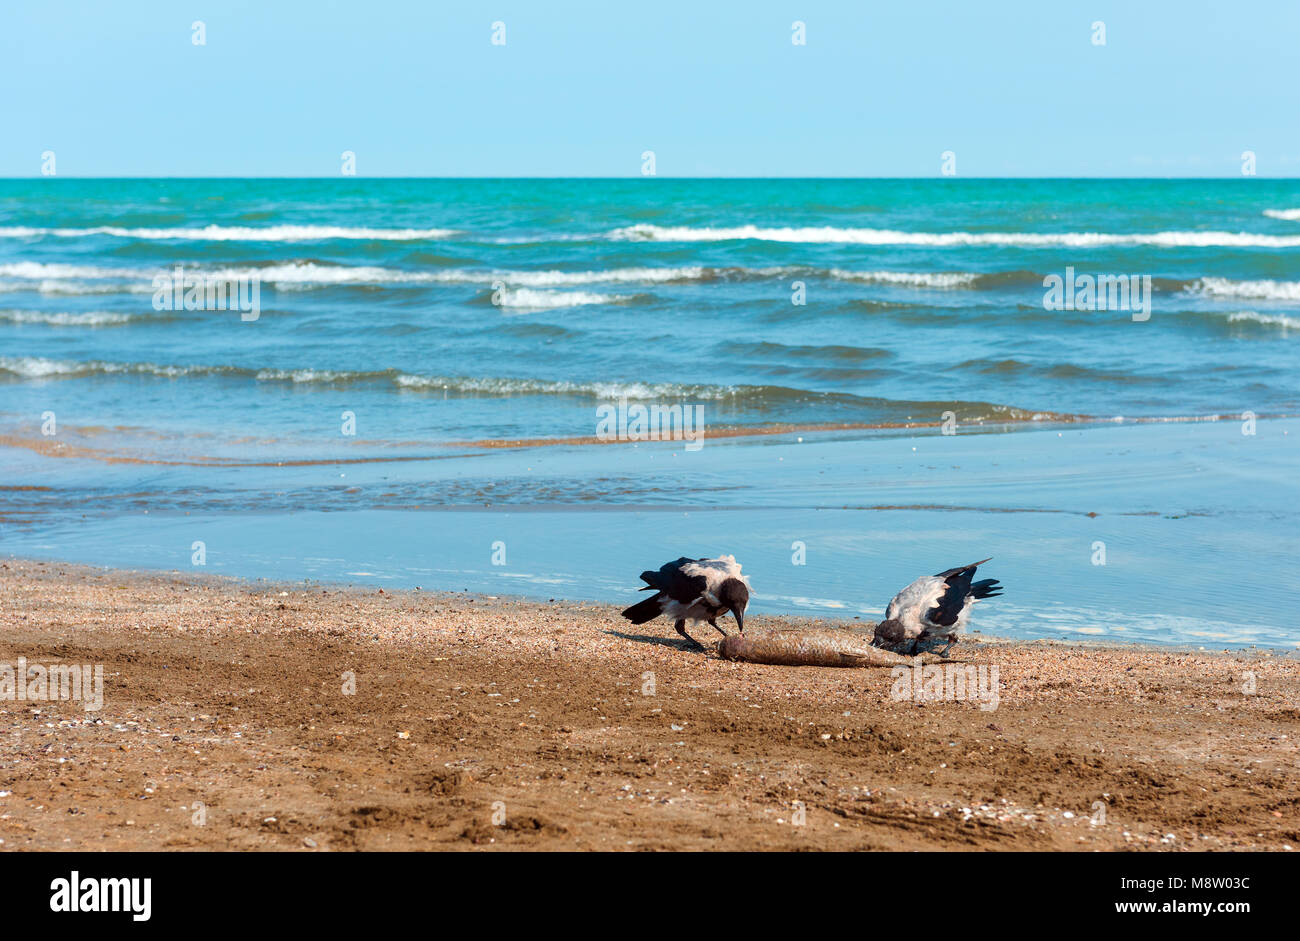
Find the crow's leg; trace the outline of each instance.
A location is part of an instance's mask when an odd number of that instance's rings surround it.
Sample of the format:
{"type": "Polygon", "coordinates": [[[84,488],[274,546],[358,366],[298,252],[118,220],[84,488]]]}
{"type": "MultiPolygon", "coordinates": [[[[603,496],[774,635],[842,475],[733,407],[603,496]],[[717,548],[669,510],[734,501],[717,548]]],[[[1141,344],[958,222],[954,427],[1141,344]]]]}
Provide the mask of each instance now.
{"type": "Polygon", "coordinates": [[[715,619],[709,619],[708,623],[713,627],[726,638],[728,636],[724,629],[719,626],[715,619]]]}
{"type": "Polygon", "coordinates": [[[913,656],[925,653],[936,653],[935,649],[938,645],[940,640],[937,636],[923,634],[915,640],[912,652],[913,656]]]}
{"type": "Polygon", "coordinates": [[[946,659],[949,655],[949,651],[959,640],[955,633],[951,633],[946,636],[948,643],[942,650],[937,652],[940,656],[946,659]]]}
{"type": "Polygon", "coordinates": [[[675,622],[674,626],[676,631],[682,636],[691,644],[693,645],[693,649],[704,650],[704,646],[697,641],[688,634],[685,627],[686,622],[683,618],[675,622]]]}

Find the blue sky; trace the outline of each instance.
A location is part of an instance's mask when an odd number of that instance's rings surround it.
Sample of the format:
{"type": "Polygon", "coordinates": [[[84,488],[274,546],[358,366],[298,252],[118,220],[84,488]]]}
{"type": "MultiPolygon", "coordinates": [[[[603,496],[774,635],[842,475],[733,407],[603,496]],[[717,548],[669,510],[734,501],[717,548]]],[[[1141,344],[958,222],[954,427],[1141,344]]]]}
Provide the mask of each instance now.
{"type": "Polygon", "coordinates": [[[59,176],[337,176],[343,150],[355,152],[358,176],[636,176],[645,150],[655,151],[658,176],[935,176],[944,151],[954,151],[959,176],[1241,176],[1241,152],[1255,151],[1259,176],[1300,177],[1300,4],[1294,0],[1252,3],[1038,0],[1030,2],[720,2],[586,3],[296,2],[202,0],[106,3],[6,0],[0,15],[0,80],[4,88],[0,176],[39,176],[43,151],[55,151],[59,176]],[[807,45],[791,44],[792,22],[806,23],[807,45]],[[193,21],[205,23],[207,45],[191,44],[193,21]],[[494,21],[506,23],[505,46],[490,43],[494,21]],[[1106,46],[1093,45],[1093,22],[1105,22],[1106,46]]]}

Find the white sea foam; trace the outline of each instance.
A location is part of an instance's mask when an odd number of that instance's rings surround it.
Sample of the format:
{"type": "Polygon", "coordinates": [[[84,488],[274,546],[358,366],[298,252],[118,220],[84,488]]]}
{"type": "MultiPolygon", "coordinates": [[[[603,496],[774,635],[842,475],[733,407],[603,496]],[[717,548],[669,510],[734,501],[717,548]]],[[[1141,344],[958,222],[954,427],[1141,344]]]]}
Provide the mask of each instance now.
{"type": "Polygon", "coordinates": [[[146,362],[75,361],[33,357],[0,357],[0,372],[27,379],[129,374],[174,378],[189,376],[215,376],[248,377],[265,382],[286,382],[303,385],[360,382],[390,382],[401,388],[465,394],[496,395],[568,395],[607,399],[650,400],[676,398],[716,401],[736,394],[739,390],[731,386],[667,383],[546,380],[542,379],[421,375],[393,371],[369,372],[305,368],[290,369],[278,368],[246,369],[225,365],[169,365],[146,362]]]}
{"type": "Polygon", "coordinates": [[[136,318],[133,314],[97,311],[76,313],[17,310],[0,310],[0,321],[23,324],[40,324],[56,326],[98,326],[117,325],[129,322],[136,318]]]}
{"type": "MultiPolygon", "coordinates": [[[[467,377],[420,375],[399,372],[383,376],[400,388],[477,395],[569,395],[608,399],[652,400],[669,398],[720,399],[735,393],[733,387],[668,383],[576,381],[491,377],[467,377]]],[[[265,381],[286,381],[300,384],[345,382],[350,380],[382,378],[379,374],[365,374],[311,369],[281,370],[263,369],[254,374],[257,379],[265,381]]]]}
{"type": "Polygon", "coordinates": [[[143,269],[127,268],[108,268],[96,266],[62,264],[58,263],[19,262],[0,265],[0,277],[6,277],[31,280],[48,279],[107,279],[152,278],[154,272],[143,269]]]}
{"type": "Polygon", "coordinates": [[[0,372],[4,372],[24,378],[43,378],[52,376],[67,375],[78,371],[84,364],[58,361],[37,357],[0,357],[0,372]]]}
{"type": "MultiPolygon", "coordinates": [[[[188,274],[221,280],[250,280],[255,278],[264,283],[295,285],[363,284],[395,282],[430,282],[442,280],[441,272],[411,272],[372,266],[346,266],[320,265],[309,262],[294,262],[280,265],[214,268],[186,266],[188,274]]],[[[63,284],[75,281],[130,281],[138,283],[124,287],[104,285],[89,285],[90,290],[99,291],[106,289],[152,291],[152,280],[157,275],[172,276],[172,268],[162,267],[152,269],[107,267],[30,262],[0,265],[0,278],[48,281],[55,284],[63,284]]],[[[487,281],[485,274],[475,280],[487,281]]]]}
{"type": "MultiPolygon", "coordinates": [[[[461,269],[407,270],[374,266],[329,265],[312,262],[290,262],[276,265],[209,268],[186,266],[190,274],[228,281],[255,279],[283,290],[348,285],[378,285],[462,284],[489,287],[504,285],[500,306],[511,308],[547,309],[627,300],[626,296],[583,292],[548,292],[534,289],[605,284],[662,284],[699,282],[723,277],[773,278],[797,275],[830,277],[835,280],[930,289],[959,289],[976,284],[983,275],[970,272],[926,272],[795,267],[759,268],[637,267],[576,271],[544,270],[489,270],[461,269]]],[[[152,269],[31,262],[0,264],[0,291],[34,291],[50,294],[79,294],[152,293],[154,276],[171,274],[166,266],[152,269]]],[[[1210,297],[1300,301],[1300,281],[1238,281],[1208,276],[1188,283],[1183,292],[1210,297]]]]}
{"type": "Polygon", "coordinates": [[[126,374],[149,375],[168,378],[176,378],[187,375],[211,374],[230,371],[227,367],[183,366],[173,366],[150,363],[125,363],[98,361],[64,361],[38,357],[0,357],[0,373],[7,373],[23,378],[33,379],[97,375],[126,374]]]}
{"type": "Polygon", "coordinates": [[[114,294],[122,293],[152,293],[152,277],[159,272],[145,269],[74,265],[58,263],[18,262],[0,265],[0,292],[12,292],[16,291],[58,295],[114,294]]]}
{"type": "Polygon", "coordinates": [[[670,227],[640,224],[611,231],[608,237],[615,239],[692,242],[697,241],[756,240],[794,243],[833,243],[879,245],[912,245],[932,247],[973,246],[1067,247],[1082,248],[1101,246],[1147,245],[1162,247],[1300,247],[1300,235],[1283,236],[1215,231],[1171,231],[1151,233],[1118,234],[1086,232],[1047,233],[969,232],[926,233],[864,228],[812,227],[796,228],[766,228],[750,225],[726,228],[670,227]]]}
{"type": "Polygon", "coordinates": [[[469,271],[455,271],[444,273],[454,278],[478,281],[489,280],[500,280],[509,285],[532,287],[566,286],[603,283],[658,283],[699,280],[709,276],[710,270],[700,266],[689,267],[641,268],[623,268],[600,271],[504,271],[487,274],[469,271]]]}
{"type": "Polygon", "coordinates": [[[1263,314],[1253,311],[1234,312],[1228,318],[1230,322],[1254,322],[1262,325],[1281,326],[1284,330],[1300,328],[1300,318],[1297,318],[1279,314],[1263,314]]]}
{"type": "Polygon", "coordinates": [[[444,283],[492,285],[498,281],[513,287],[553,287],[608,283],[660,283],[697,280],[707,276],[710,270],[699,266],[664,268],[622,268],[592,271],[573,271],[546,270],[528,271],[449,269],[414,271],[376,267],[323,266],[312,263],[292,263],[257,269],[234,269],[216,273],[223,277],[240,276],[259,276],[264,283],[309,285],[320,284],[444,283]]]}
{"type": "MultiPolygon", "coordinates": [[[[1300,236],[1276,236],[1242,232],[1204,231],[1171,231],[1152,233],[1119,234],[1086,232],[1053,233],[963,232],[931,233],[865,228],[813,227],[760,227],[753,224],[733,227],[695,227],[640,224],[613,230],[609,238],[666,241],[714,241],[744,239],[789,242],[869,244],[878,245],[972,246],[985,245],[1086,247],[1102,245],[1152,245],[1166,247],[1295,247],[1300,244],[1300,236]]],[[[81,228],[16,226],[0,227],[0,238],[30,238],[46,236],[74,238],[100,235],[152,241],[253,241],[302,242],[328,240],[416,241],[446,239],[462,233],[446,228],[379,228],[319,225],[227,226],[213,224],[200,227],[142,227],[98,226],[81,228]]],[[[1300,209],[1264,210],[1265,216],[1292,221],[1300,220],[1300,209]]],[[[585,240],[587,236],[574,235],[574,239],[585,240]]]]}
{"type": "Polygon", "coordinates": [[[577,292],[543,291],[530,288],[511,289],[507,288],[494,293],[494,303],[503,308],[518,310],[544,310],[587,305],[616,303],[628,300],[628,296],[577,291],[577,292]]]}
{"type": "MultiPolygon", "coordinates": [[[[823,276],[838,280],[931,288],[958,288],[974,283],[981,275],[965,272],[857,271],[839,268],[824,270],[809,267],[713,268],[701,266],[612,268],[603,270],[481,270],[457,268],[413,271],[375,266],[326,265],[313,262],[289,262],[278,265],[229,267],[210,269],[187,264],[186,270],[192,274],[223,280],[256,280],[283,289],[302,289],[334,285],[464,284],[488,286],[501,282],[509,289],[562,287],[604,284],[661,284],[697,282],[729,277],[761,279],[800,275],[813,277],[823,276]]],[[[143,269],[28,262],[0,265],[0,277],[23,282],[42,280],[45,293],[150,293],[155,275],[170,275],[169,268],[143,269]],[[103,282],[77,285],[77,282],[103,282]],[[116,285],[106,282],[128,282],[116,285]]],[[[0,290],[32,290],[32,285],[0,282],[0,290]]],[[[533,306],[553,306],[544,300],[533,306]]]]}
{"type": "Polygon", "coordinates": [[[908,272],[886,271],[856,271],[834,268],[829,271],[835,279],[844,280],[932,288],[953,288],[962,287],[973,283],[979,278],[979,274],[959,272],[908,272]]]}
{"type": "Polygon", "coordinates": [[[1223,278],[1212,277],[1198,279],[1187,286],[1186,292],[1211,297],[1244,298],[1290,301],[1300,301],[1300,282],[1292,281],[1259,280],[1253,281],[1235,281],[1223,278]]]}
{"type": "MultiPolygon", "coordinates": [[[[77,281],[46,279],[35,284],[37,293],[56,295],[78,295],[149,294],[153,292],[150,282],[140,281],[112,282],[108,281],[77,281]]],[[[0,291],[18,290],[22,289],[22,282],[15,283],[0,283],[0,291]]],[[[31,290],[30,283],[26,289],[31,290]]]]}
{"type": "Polygon", "coordinates": [[[622,382],[582,382],[482,377],[447,377],[400,374],[393,381],[402,388],[426,390],[440,390],[465,394],[508,395],[529,394],[578,395],[611,400],[626,398],[630,400],[648,400],[678,398],[712,400],[725,398],[737,392],[733,387],[668,383],[622,382]]]}
{"type": "Polygon", "coordinates": [[[262,381],[284,381],[300,384],[320,383],[325,384],[338,382],[361,378],[361,374],[351,373],[344,371],[308,369],[285,370],[281,369],[260,369],[255,374],[255,378],[262,381]]]}
{"type": "Polygon", "coordinates": [[[401,229],[308,225],[279,225],[263,227],[225,226],[212,224],[204,227],[130,228],[115,226],[102,226],[83,228],[0,227],[0,237],[21,238],[48,236],[71,238],[99,235],[145,240],[240,241],[276,241],[291,242],[335,239],[400,241],[442,239],[455,235],[455,230],[436,228],[409,228],[401,229]]]}
{"type": "MultiPolygon", "coordinates": [[[[572,272],[555,270],[518,271],[455,269],[412,271],[374,266],[323,265],[312,262],[291,262],[286,264],[209,269],[191,265],[186,268],[192,274],[223,280],[259,279],[262,283],[292,287],[308,287],[320,285],[411,284],[442,283],[490,285],[498,281],[514,287],[552,287],[607,283],[661,283],[698,280],[709,277],[712,270],[699,266],[654,268],[644,267],[572,272]]],[[[72,284],[76,281],[133,281],[137,284],[120,287],[90,284],[83,292],[123,291],[152,292],[152,280],[157,274],[170,275],[169,268],[141,269],[31,262],[0,264],[0,278],[48,282],[52,293],[80,293],[72,284]]],[[[31,289],[31,285],[0,285],[0,289],[31,289]]]]}
{"type": "Polygon", "coordinates": [[[433,272],[411,272],[373,266],[345,266],[323,265],[305,262],[269,266],[212,270],[195,269],[196,274],[223,280],[232,280],[257,278],[263,283],[292,286],[348,284],[425,283],[439,280],[433,272]]]}

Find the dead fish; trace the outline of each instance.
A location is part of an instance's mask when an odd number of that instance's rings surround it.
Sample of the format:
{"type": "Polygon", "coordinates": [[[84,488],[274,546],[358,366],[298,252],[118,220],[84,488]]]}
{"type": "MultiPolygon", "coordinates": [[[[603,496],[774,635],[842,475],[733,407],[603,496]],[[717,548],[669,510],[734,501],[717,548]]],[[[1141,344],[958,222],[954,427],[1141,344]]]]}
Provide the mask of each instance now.
{"type": "Polygon", "coordinates": [[[745,635],[729,635],[719,644],[719,653],[722,659],[782,665],[803,666],[859,667],[904,665],[909,662],[906,658],[871,645],[869,639],[856,632],[833,630],[777,630],[745,635]]]}

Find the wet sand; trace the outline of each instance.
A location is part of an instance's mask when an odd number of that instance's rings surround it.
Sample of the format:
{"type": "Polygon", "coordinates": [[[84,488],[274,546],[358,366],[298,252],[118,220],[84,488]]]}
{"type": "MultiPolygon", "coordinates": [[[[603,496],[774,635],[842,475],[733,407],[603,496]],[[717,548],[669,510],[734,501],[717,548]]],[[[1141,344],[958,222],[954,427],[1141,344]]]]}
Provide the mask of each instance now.
{"type": "MultiPolygon", "coordinates": [[[[326,585],[277,585],[189,575],[136,573],[10,559],[0,563],[0,663],[104,665],[104,708],[90,713],[77,702],[0,701],[0,848],[121,850],[642,849],[1286,850],[1300,847],[1300,664],[1293,652],[1205,651],[969,640],[955,648],[954,661],[997,672],[997,700],[923,701],[897,698],[900,679],[886,668],[787,667],[720,661],[707,627],[695,632],[709,652],[688,653],[667,623],[630,627],[612,606],[326,585]]],[[[758,615],[750,618],[750,631],[835,623],[758,615]]]]}

